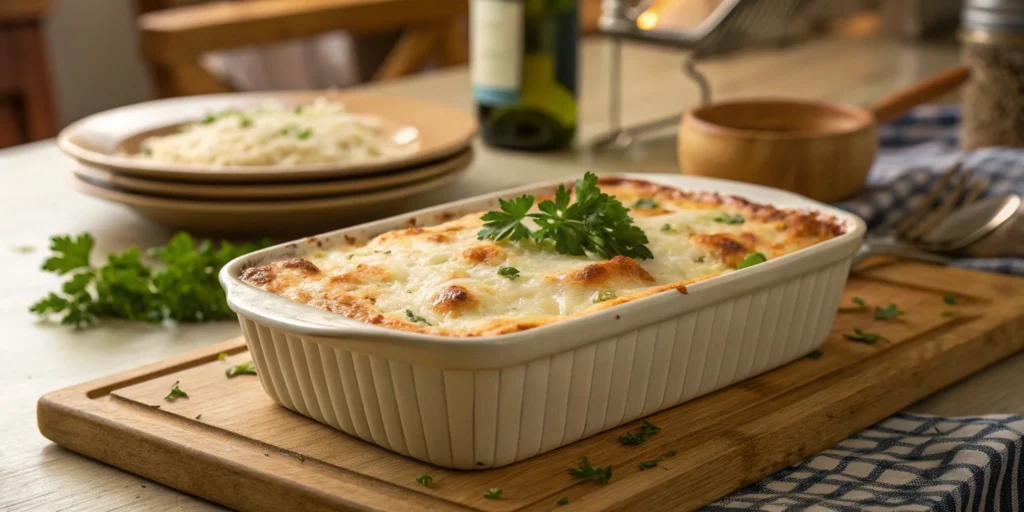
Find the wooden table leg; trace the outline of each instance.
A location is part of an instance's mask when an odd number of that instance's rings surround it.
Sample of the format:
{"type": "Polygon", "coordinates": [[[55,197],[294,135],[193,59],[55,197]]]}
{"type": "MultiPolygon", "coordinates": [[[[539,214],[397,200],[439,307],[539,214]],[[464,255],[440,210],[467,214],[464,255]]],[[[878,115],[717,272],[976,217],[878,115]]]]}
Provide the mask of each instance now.
{"type": "Polygon", "coordinates": [[[8,38],[20,83],[20,95],[23,111],[25,130],[28,140],[37,140],[52,137],[56,134],[56,123],[49,69],[49,61],[44,42],[44,36],[40,22],[14,26],[8,30],[8,38]]]}

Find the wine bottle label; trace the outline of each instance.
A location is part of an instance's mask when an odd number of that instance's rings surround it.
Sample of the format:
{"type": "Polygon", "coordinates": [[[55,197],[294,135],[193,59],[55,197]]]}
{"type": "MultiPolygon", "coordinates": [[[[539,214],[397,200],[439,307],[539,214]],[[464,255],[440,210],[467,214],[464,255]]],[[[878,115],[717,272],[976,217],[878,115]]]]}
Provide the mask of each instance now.
{"type": "Polygon", "coordinates": [[[474,97],[478,103],[488,105],[511,105],[518,101],[521,88],[523,51],[524,19],[524,6],[520,0],[470,0],[470,64],[471,80],[474,97]]]}

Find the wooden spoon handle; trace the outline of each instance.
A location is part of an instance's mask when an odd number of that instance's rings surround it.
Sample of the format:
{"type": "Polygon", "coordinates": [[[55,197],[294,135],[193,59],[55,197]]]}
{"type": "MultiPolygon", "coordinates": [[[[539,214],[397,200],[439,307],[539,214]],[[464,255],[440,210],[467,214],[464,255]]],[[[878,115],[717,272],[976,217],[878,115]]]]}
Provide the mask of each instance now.
{"type": "Polygon", "coordinates": [[[929,77],[909,87],[896,92],[885,97],[870,107],[877,123],[881,124],[896,119],[914,107],[935,99],[958,87],[969,78],[969,69],[965,66],[956,66],[929,77]]]}

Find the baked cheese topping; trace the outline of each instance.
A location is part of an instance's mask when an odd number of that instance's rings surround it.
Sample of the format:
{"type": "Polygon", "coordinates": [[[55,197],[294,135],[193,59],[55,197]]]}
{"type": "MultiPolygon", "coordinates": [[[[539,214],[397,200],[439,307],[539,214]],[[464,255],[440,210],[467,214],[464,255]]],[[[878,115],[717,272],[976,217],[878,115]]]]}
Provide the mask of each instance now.
{"type": "Polygon", "coordinates": [[[685,285],[732,271],[748,253],[759,252],[772,259],[842,234],[842,228],[835,219],[804,211],[783,210],[716,194],[686,192],[643,181],[611,178],[600,182],[601,190],[632,206],[630,214],[647,235],[654,258],[642,261],[619,255],[609,260],[560,254],[550,247],[528,240],[495,242],[477,239],[482,211],[430,227],[414,227],[383,233],[368,241],[315,249],[303,257],[247,269],[240,278],[250,284],[301,303],[388,328],[451,336],[480,336],[514,332],[577,316],[667,290],[685,291],[685,285]]]}

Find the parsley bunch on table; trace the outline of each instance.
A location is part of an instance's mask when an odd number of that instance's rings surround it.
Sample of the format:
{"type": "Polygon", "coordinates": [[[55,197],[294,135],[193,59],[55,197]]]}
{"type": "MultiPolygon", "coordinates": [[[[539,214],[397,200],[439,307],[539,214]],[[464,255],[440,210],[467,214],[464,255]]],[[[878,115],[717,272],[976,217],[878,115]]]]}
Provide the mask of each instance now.
{"type": "Polygon", "coordinates": [[[174,236],[166,246],[150,250],[146,258],[135,246],[121,253],[110,254],[102,266],[93,266],[90,259],[95,240],[88,233],[75,236],[54,236],[50,246],[53,255],[43,263],[43,270],[67,277],[60,292],[50,294],[31,306],[30,311],[44,317],[58,317],[61,324],[82,328],[108,318],[150,322],[160,322],[166,319],[182,322],[202,322],[229,318],[234,315],[227,305],[224,292],[217,279],[218,271],[232,259],[271,244],[269,240],[239,245],[224,241],[217,245],[207,241],[198,242],[189,234],[182,232],[174,236]]]}
{"type": "Polygon", "coordinates": [[[480,218],[485,222],[477,238],[497,240],[507,239],[513,242],[530,238],[538,243],[553,242],[556,252],[580,257],[592,253],[607,259],[620,255],[649,260],[654,256],[646,246],[648,239],[643,230],[633,224],[633,219],[628,215],[629,209],[614,197],[599,191],[597,175],[587,172],[583,178],[576,181],[576,201],[570,204],[570,193],[564,185],[560,185],[554,200],[544,200],[537,205],[539,212],[529,213],[535,201],[534,195],[525,195],[508,200],[499,200],[501,211],[489,211],[480,218]],[[529,218],[539,227],[533,231],[523,222],[529,218]]]}

